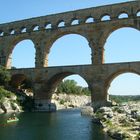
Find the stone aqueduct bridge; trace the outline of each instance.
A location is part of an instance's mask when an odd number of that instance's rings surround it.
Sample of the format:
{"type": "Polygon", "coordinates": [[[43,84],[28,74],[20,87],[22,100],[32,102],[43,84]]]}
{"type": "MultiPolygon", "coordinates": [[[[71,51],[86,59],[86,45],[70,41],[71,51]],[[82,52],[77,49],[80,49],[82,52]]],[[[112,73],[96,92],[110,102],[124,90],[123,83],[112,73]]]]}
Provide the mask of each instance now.
{"type": "Polygon", "coordinates": [[[36,103],[40,103],[44,104],[50,100],[52,94],[55,89],[57,84],[66,76],[74,74],[78,74],[85,79],[92,93],[92,98],[93,106],[96,107],[101,106],[107,103],[107,90],[113,78],[118,75],[125,72],[133,72],[139,74],[140,72],[140,62],[123,63],[111,64],[104,64],[104,45],[107,39],[112,32],[120,28],[125,27],[131,27],[140,30],[140,19],[139,15],[140,7],[140,1],[132,1],[134,2],[129,2],[117,4],[98,7],[85,9],[73,11],[57,14],[45,16],[29,19],[8,23],[0,24],[0,64],[6,66],[8,69],[11,68],[11,55],[13,50],[17,43],[23,40],[28,39],[32,40],[33,43],[36,50],[35,64],[35,68],[10,70],[14,80],[20,82],[25,78],[30,79],[33,84],[33,88],[35,95],[35,99],[36,103]],[[92,65],[69,66],[53,67],[48,67],[48,55],[53,44],[56,40],[64,35],[74,33],[75,34],[79,34],[86,38],[89,43],[91,49],[91,53],[92,65]],[[125,14],[126,17],[121,18],[121,14],[125,14]],[[109,17],[107,21],[105,17],[109,17]]]}

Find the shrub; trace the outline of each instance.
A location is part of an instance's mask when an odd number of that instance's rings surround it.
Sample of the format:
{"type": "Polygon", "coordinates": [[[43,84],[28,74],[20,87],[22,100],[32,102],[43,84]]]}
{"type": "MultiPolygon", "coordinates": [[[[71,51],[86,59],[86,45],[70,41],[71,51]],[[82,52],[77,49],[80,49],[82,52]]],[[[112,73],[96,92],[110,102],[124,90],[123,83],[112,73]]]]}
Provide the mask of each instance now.
{"type": "Polygon", "coordinates": [[[10,73],[9,73],[5,67],[1,66],[0,67],[0,86],[4,86],[8,84],[8,83],[11,79],[10,73]]]}
{"type": "Polygon", "coordinates": [[[72,94],[81,95],[90,95],[90,92],[88,88],[86,87],[84,87],[78,86],[76,81],[72,80],[65,80],[63,81],[58,85],[57,92],[60,93],[72,94]]]}

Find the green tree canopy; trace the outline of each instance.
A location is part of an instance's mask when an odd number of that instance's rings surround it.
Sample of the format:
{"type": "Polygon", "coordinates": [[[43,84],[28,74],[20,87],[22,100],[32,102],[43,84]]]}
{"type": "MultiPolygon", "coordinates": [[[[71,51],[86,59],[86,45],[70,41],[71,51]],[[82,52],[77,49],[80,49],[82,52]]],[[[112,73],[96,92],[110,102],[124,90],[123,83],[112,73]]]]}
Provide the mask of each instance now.
{"type": "Polygon", "coordinates": [[[0,86],[5,86],[11,79],[10,73],[9,73],[5,67],[1,66],[0,67],[0,86]]]}
{"type": "Polygon", "coordinates": [[[84,87],[78,86],[76,81],[72,80],[65,80],[63,81],[58,85],[57,92],[60,93],[72,94],[83,95],[83,94],[86,95],[90,95],[90,92],[88,88],[86,87],[84,87]]]}

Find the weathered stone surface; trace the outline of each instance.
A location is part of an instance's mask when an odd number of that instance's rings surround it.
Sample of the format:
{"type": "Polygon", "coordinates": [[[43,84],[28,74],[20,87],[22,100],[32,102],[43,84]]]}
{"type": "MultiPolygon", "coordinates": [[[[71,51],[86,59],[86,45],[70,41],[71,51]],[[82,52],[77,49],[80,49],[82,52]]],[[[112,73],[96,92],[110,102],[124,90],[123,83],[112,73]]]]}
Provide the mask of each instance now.
{"type": "MultiPolygon", "coordinates": [[[[76,95],[58,94],[54,94],[50,103],[50,100],[40,100],[36,101],[36,107],[37,109],[35,110],[46,111],[55,111],[60,109],[75,108],[80,108],[84,106],[89,105],[91,102],[90,96],[86,96],[84,95],[80,96],[76,95]]],[[[92,110],[93,112],[93,109],[92,110]]]]}
{"type": "Polygon", "coordinates": [[[10,98],[6,98],[6,96],[3,100],[3,101],[0,105],[0,113],[4,113],[5,111],[5,113],[14,112],[21,112],[21,108],[19,106],[16,102],[14,102],[16,98],[15,96],[14,96],[10,98]]]}
{"type": "Polygon", "coordinates": [[[93,116],[94,112],[92,107],[90,106],[84,106],[86,107],[82,107],[81,110],[81,115],[93,116]]]}
{"type": "Polygon", "coordinates": [[[112,107],[108,108],[109,107],[103,107],[97,110],[95,114],[93,116],[93,122],[96,122],[96,119],[103,127],[105,132],[107,132],[112,138],[117,139],[122,139],[139,140],[140,132],[140,122],[138,118],[140,109],[139,104],[140,106],[140,102],[129,102],[122,105],[112,107]],[[109,114],[113,114],[112,115],[111,117],[106,116],[109,114]]]}
{"type": "MultiPolygon", "coordinates": [[[[21,84],[23,80],[27,79],[31,81],[33,86],[34,93],[34,97],[36,102],[44,100],[51,100],[52,95],[55,91],[56,87],[61,80],[67,76],[77,74],[84,78],[87,83],[89,88],[91,92],[92,105],[95,110],[102,106],[108,106],[107,93],[110,84],[115,77],[122,73],[127,72],[140,73],[140,62],[121,63],[111,64],[104,64],[104,49],[105,43],[111,33],[116,30],[123,27],[132,27],[136,29],[140,30],[140,18],[137,14],[139,10],[140,5],[140,1],[134,1],[123,3],[110,5],[73,11],[57,14],[28,19],[9,23],[0,24],[0,65],[4,65],[8,68],[11,68],[11,53],[16,45],[22,40],[29,38],[33,42],[36,50],[35,63],[35,68],[23,69],[16,69],[10,70],[12,77],[14,77],[12,81],[13,85],[17,87],[21,84]],[[56,40],[64,35],[74,33],[84,36],[88,42],[91,49],[91,65],[72,66],[48,67],[48,57],[51,48],[53,44],[56,40]],[[128,17],[121,19],[119,17],[120,13],[127,13],[128,17]],[[89,17],[94,17],[94,22],[90,24],[86,22],[89,17]],[[110,15],[110,20],[104,22],[103,17],[106,15],[110,15]],[[78,19],[78,25],[73,25],[72,23],[74,19],[78,19]],[[64,20],[64,26],[60,28],[59,25],[64,20]],[[48,29],[48,23],[51,24],[48,29]]],[[[45,101],[43,106],[47,106],[45,101]]]]}

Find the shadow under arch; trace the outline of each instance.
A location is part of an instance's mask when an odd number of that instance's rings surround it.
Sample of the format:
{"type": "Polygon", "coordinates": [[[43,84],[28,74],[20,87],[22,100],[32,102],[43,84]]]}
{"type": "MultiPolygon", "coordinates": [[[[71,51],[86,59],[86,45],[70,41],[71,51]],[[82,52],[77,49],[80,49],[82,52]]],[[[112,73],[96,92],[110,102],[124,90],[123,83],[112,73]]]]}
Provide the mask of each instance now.
{"type": "Polygon", "coordinates": [[[42,88],[45,92],[46,94],[47,92],[47,100],[51,100],[52,96],[52,95],[55,91],[59,83],[62,82],[63,79],[69,76],[76,75],[80,76],[84,81],[85,79],[85,81],[87,84],[90,91],[90,86],[88,82],[85,77],[84,77],[79,74],[71,72],[60,72],[62,73],[58,73],[49,78],[48,80],[44,81],[44,83],[42,87],[42,88]]]}
{"type": "Polygon", "coordinates": [[[110,95],[109,94],[108,91],[110,87],[110,85],[113,81],[114,79],[123,74],[129,73],[138,75],[139,77],[140,75],[140,71],[138,71],[131,69],[122,69],[118,70],[110,75],[105,81],[105,89],[104,87],[106,96],[110,95]]]}
{"type": "MultiPolygon", "coordinates": [[[[10,85],[15,89],[20,89],[22,85],[25,81],[29,81],[28,82],[30,81],[31,83],[31,79],[29,79],[26,75],[22,74],[15,74],[11,76],[11,78],[10,85]]],[[[31,85],[30,84],[30,86],[31,86],[31,85]]]]}
{"type": "Polygon", "coordinates": [[[132,55],[133,50],[136,52],[140,52],[137,50],[135,50],[134,49],[135,46],[135,49],[138,49],[138,45],[134,45],[134,43],[138,42],[140,37],[140,30],[137,28],[133,26],[119,26],[115,28],[112,28],[106,31],[104,35],[103,36],[105,37],[100,37],[104,40],[102,40],[104,49],[105,50],[103,54],[102,54],[104,58],[104,63],[128,62],[133,61],[138,61],[138,55],[136,59],[136,54],[133,58],[132,55]],[[133,47],[128,47],[131,45],[133,47]],[[131,51],[128,50],[131,49],[131,51]],[[117,53],[121,52],[120,53],[120,54],[117,53]],[[112,51],[115,50],[117,51],[112,51]],[[119,35],[120,33],[120,37],[119,35]],[[118,56],[120,57],[117,57],[118,56]]]}
{"type": "MultiPolygon", "coordinates": [[[[18,56],[21,57],[22,62],[26,63],[29,62],[30,59],[28,61],[24,61],[25,58],[30,56],[30,58],[34,61],[32,62],[30,61],[32,64],[30,64],[34,66],[23,66],[26,67],[34,67],[35,65],[35,55],[36,51],[35,42],[34,40],[29,38],[30,39],[26,38],[28,39],[24,38],[18,38],[14,40],[9,47],[8,51],[7,55],[8,54],[6,65],[9,68],[13,67],[12,66],[12,61],[13,63],[12,58],[14,57],[13,54],[15,50],[16,50],[16,55],[20,55],[18,56]],[[18,49],[18,51],[17,51],[16,49],[18,49]],[[24,52],[23,50],[24,47],[24,52]],[[26,50],[26,55],[25,53],[26,50]],[[30,51],[30,55],[29,53],[30,51]]],[[[15,57],[16,61],[20,61],[18,60],[20,59],[16,58],[15,57]]],[[[22,67],[21,65],[20,68],[22,67]]],[[[16,67],[15,65],[14,67],[16,67]]]]}
{"type": "Polygon", "coordinates": [[[49,41],[50,45],[47,44],[49,48],[45,48],[49,50],[50,51],[44,51],[48,53],[46,53],[46,59],[48,59],[49,65],[50,66],[56,66],[69,65],[86,64],[91,64],[91,54],[93,47],[92,49],[89,45],[89,42],[87,38],[83,34],[70,32],[66,32],[64,33],[59,34],[49,41]],[[71,60],[75,55],[75,62],[72,62],[72,61],[67,58],[69,57],[64,57],[66,54],[71,55],[70,58],[71,60]],[[53,61],[57,60],[63,57],[63,59],[56,64],[52,64],[49,62],[55,62],[53,61]],[[67,64],[58,64],[60,63],[64,63],[63,60],[68,60],[68,62],[64,62],[67,64]],[[57,59],[57,55],[59,55],[59,58],[57,59]],[[72,63],[73,64],[68,64],[68,63],[72,63]],[[52,61],[49,60],[51,59],[52,61]],[[65,49],[65,53],[64,52],[65,49]],[[79,60],[80,59],[82,60],[79,60]],[[77,64],[74,64],[75,63],[77,64]]]}

